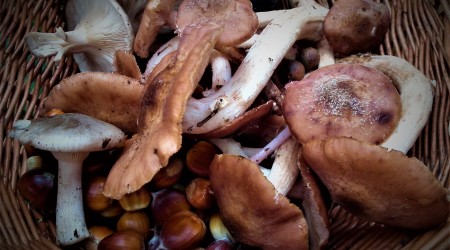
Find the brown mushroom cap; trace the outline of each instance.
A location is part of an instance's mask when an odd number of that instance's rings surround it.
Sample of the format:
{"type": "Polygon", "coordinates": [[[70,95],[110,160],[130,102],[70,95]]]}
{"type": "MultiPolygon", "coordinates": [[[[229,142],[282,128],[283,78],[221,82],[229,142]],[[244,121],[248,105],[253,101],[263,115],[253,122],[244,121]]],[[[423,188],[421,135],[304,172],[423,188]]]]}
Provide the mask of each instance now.
{"type": "Polygon", "coordinates": [[[184,30],[186,26],[193,24],[199,24],[209,22],[213,22],[223,26],[224,30],[219,39],[216,45],[219,46],[231,46],[239,44],[247,40],[256,32],[258,24],[258,19],[252,8],[252,3],[248,0],[184,0],[179,7],[177,18],[177,26],[180,33],[184,30]]]}
{"type": "Polygon", "coordinates": [[[82,72],[63,79],[59,84],[55,86],[46,98],[39,112],[42,115],[53,109],[59,109],[67,113],[81,113],[112,124],[125,131],[130,132],[137,132],[137,119],[140,108],[140,98],[145,88],[138,80],[118,74],[101,72],[82,72]]]}
{"type": "Polygon", "coordinates": [[[416,158],[409,158],[401,152],[394,150],[389,151],[383,147],[347,138],[342,137],[338,138],[330,138],[322,141],[316,140],[304,144],[302,151],[305,160],[329,190],[334,201],[355,215],[373,221],[399,227],[414,229],[424,229],[437,226],[447,221],[449,213],[449,203],[446,198],[447,192],[425,165],[416,158]]]}
{"type": "Polygon", "coordinates": [[[262,174],[257,165],[248,159],[240,156],[232,155],[217,155],[211,164],[210,169],[210,175],[211,187],[218,204],[223,221],[225,225],[236,240],[245,244],[258,247],[265,249],[308,249],[308,226],[300,209],[289,201],[286,197],[276,192],[274,187],[262,174]]]}
{"type": "Polygon", "coordinates": [[[388,77],[376,69],[356,64],[335,64],[323,67],[309,74],[302,80],[289,83],[286,87],[286,93],[283,102],[283,115],[294,137],[302,143],[315,139],[322,139],[335,136],[346,136],[377,144],[383,142],[394,130],[401,116],[401,100],[398,92],[388,77]]]}
{"type": "Polygon", "coordinates": [[[340,56],[344,56],[360,52],[366,52],[378,46],[382,41],[389,27],[391,19],[390,12],[386,5],[372,0],[340,0],[335,2],[325,18],[323,26],[324,34],[335,54],[340,56]]]}

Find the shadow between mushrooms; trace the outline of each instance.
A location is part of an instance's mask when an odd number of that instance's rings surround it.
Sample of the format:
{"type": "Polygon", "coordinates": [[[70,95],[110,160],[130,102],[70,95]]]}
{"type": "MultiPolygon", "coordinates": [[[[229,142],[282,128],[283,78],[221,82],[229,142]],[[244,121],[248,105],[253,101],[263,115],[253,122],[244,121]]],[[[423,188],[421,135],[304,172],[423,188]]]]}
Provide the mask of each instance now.
{"type": "Polygon", "coordinates": [[[221,154],[216,156],[210,166],[210,176],[211,186],[219,208],[221,216],[225,225],[236,240],[245,244],[265,249],[308,249],[308,226],[299,207],[295,206],[283,195],[277,192],[274,187],[262,174],[258,166],[250,160],[241,156],[221,154]]]}
{"type": "Polygon", "coordinates": [[[305,160],[329,190],[334,201],[352,213],[365,219],[393,226],[412,229],[425,229],[437,226],[447,221],[449,213],[449,203],[447,199],[447,191],[423,163],[416,158],[410,158],[398,150],[389,150],[383,147],[349,138],[340,137],[311,141],[303,145],[302,152],[305,160]]]}
{"type": "Polygon", "coordinates": [[[169,158],[181,148],[181,136],[182,132],[181,123],[187,102],[201,77],[209,61],[210,55],[221,32],[219,25],[211,23],[206,23],[201,25],[193,25],[184,30],[177,50],[172,62],[149,82],[146,85],[141,102],[141,107],[138,119],[138,131],[130,147],[122,154],[109,173],[104,188],[104,195],[119,200],[123,195],[137,190],[152,179],[155,174],[163,167],[167,165],[169,158]]]}

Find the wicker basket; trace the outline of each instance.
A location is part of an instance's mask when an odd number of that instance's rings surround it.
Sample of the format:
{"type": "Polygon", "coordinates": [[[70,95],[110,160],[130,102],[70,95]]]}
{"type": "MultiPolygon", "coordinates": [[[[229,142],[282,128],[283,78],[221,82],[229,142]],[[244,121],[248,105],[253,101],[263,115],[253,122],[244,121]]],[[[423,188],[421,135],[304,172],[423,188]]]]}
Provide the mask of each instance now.
{"type": "MultiPolygon", "coordinates": [[[[77,72],[77,67],[71,56],[64,58],[57,65],[50,59],[37,59],[29,53],[23,38],[28,31],[54,32],[56,27],[64,26],[64,0],[2,0],[0,4],[0,128],[0,137],[2,145],[0,152],[0,176],[2,180],[0,184],[0,249],[60,249],[55,244],[55,234],[54,225],[37,212],[27,205],[16,190],[17,179],[26,169],[26,152],[17,141],[8,138],[8,131],[15,119],[28,119],[36,116],[36,111],[51,88],[62,79],[77,72]]],[[[449,122],[450,106],[450,80],[449,75],[450,59],[444,44],[444,24],[449,25],[450,6],[447,0],[385,0],[392,14],[392,23],[379,53],[398,56],[408,60],[435,82],[434,93],[435,97],[432,113],[428,123],[410,153],[425,163],[445,187],[449,189],[450,160],[449,156],[450,150],[449,122]]],[[[391,228],[377,224],[359,220],[337,206],[330,210],[332,220],[330,248],[347,249],[450,249],[450,222],[441,228],[425,232],[408,231],[391,228]]]]}

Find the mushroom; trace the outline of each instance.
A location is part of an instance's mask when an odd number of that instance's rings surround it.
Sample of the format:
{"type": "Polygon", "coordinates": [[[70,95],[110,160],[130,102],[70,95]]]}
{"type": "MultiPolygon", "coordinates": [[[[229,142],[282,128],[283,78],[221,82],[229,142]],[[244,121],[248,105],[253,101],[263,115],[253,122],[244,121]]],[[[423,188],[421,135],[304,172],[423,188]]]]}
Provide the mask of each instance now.
{"type": "Polygon", "coordinates": [[[114,73],[122,75],[133,78],[137,80],[141,80],[142,76],[140,69],[134,56],[131,52],[120,50],[116,52],[113,63],[113,66],[115,70],[114,73]]]}
{"type": "Polygon", "coordinates": [[[370,0],[340,0],[333,4],[324,20],[323,28],[324,34],[335,54],[339,56],[346,56],[360,52],[366,52],[378,47],[383,40],[391,22],[391,16],[388,8],[385,4],[370,0]]]}
{"type": "Polygon", "coordinates": [[[117,0],[117,1],[122,7],[125,12],[129,18],[132,26],[134,31],[132,32],[137,33],[142,16],[142,13],[148,1],[149,0],[117,0]]]}
{"type": "Polygon", "coordinates": [[[148,0],[143,13],[135,39],[133,48],[135,53],[141,58],[145,58],[149,56],[149,48],[156,38],[160,29],[169,22],[171,12],[175,6],[176,0],[148,0]]]}
{"type": "Polygon", "coordinates": [[[66,3],[66,13],[68,28],[69,31],[65,32],[60,26],[55,33],[49,33],[31,32],[25,35],[26,41],[31,52],[36,56],[40,58],[55,55],[54,61],[59,62],[64,54],[74,53],[74,59],[82,72],[87,71],[94,71],[109,72],[113,71],[113,61],[114,55],[117,50],[131,50],[134,36],[129,20],[127,16],[119,4],[114,0],[100,0],[96,1],[84,0],[71,0],[66,3]]]}
{"type": "Polygon", "coordinates": [[[293,204],[283,195],[277,192],[274,187],[261,173],[257,165],[248,159],[240,156],[223,154],[216,156],[210,166],[210,176],[211,186],[219,208],[222,220],[224,224],[231,234],[237,241],[248,245],[265,249],[308,249],[308,226],[299,207],[293,204]]]}
{"type": "Polygon", "coordinates": [[[89,153],[95,151],[101,151],[116,147],[120,147],[124,143],[125,137],[124,133],[115,126],[81,114],[66,113],[59,115],[31,120],[18,120],[14,122],[13,128],[10,132],[10,136],[19,140],[22,145],[30,144],[34,147],[51,152],[58,161],[58,176],[56,222],[57,240],[62,245],[67,245],[75,243],[89,237],[89,233],[87,229],[83,210],[82,187],[81,179],[82,171],[82,163],[89,153]]]}
{"type": "Polygon", "coordinates": [[[323,67],[308,74],[303,80],[290,82],[286,86],[285,96],[283,100],[283,115],[294,137],[302,143],[315,139],[322,139],[332,136],[347,136],[377,144],[383,142],[394,130],[400,118],[402,112],[400,96],[397,90],[388,77],[377,69],[357,64],[340,63],[323,67]]]}
{"type": "Polygon", "coordinates": [[[300,171],[301,181],[303,186],[301,203],[304,210],[305,218],[308,223],[311,249],[324,249],[328,243],[330,232],[330,223],[328,213],[328,208],[326,204],[316,176],[303,159],[300,152],[298,167],[300,171]]]}
{"type": "Polygon", "coordinates": [[[208,22],[213,22],[223,27],[223,31],[216,44],[216,47],[222,47],[233,46],[242,43],[253,35],[256,31],[258,24],[258,20],[256,15],[252,8],[252,3],[248,0],[241,0],[237,1],[233,0],[184,0],[179,7],[176,21],[178,33],[182,33],[185,28],[193,23],[200,24],[208,22]]]}
{"type": "Polygon", "coordinates": [[[329,190],[334,201],[350,212],[365,219],[397,227],[413,229],[426,229],[438,226],[448,220],[450,204],[447,199],[447,191],[423,163],[416,158],[409,158],[403,153],[396,150],[389,150],[383,147],[349,138],[340,137],[309,141],[303,145],[302,152],[305,160],[329,190]]]}
{"type": "Polygon", "coordinates": [[[384,55],[368,55],[364,56],[355,56],[344,58],[338,62],[356,63],[375,68],[379,70],[389,77],[400,93],[402,114],[398,123],[391,135],[380,145],[389,149],[396,149],[406,154],[413,145],[426,123],[431,112],[433,101],[433,97],[432,82],[420,71],[414,66],[407,61],[399,57],[384,55]]]}
{"type": "Polygon", "coordinates": [[[306,28],[307,24],[316,23],[321,23],[327,12],[327,9],[314,5],[308,5],[287,10],[276,17],[273,20],[262,32],[229,82],[216,92],[208,97],[200,99],[190,99],[188,102],[183,122],[183,128],[187,129],[183,132],[194,134],[202,134],[219,128],[228,122],[239,116],[249,108],[260,92],[261,92],[285,54],[297,39],[308,37],[310,28],[306,28]]]}
{"type": "Polygon", "coordinates": [[[66,112],[81,113],[112,124],[127,132],[134,133],[137,131],[137,119],[140,107],[140,99],[145,87],[136,79],[114,73],[98,72],[81,72],[64,79],[51,90],[49,94],[44,100],[43,104],[38,111],[41,116],[49,111],[56,108],[66,112]]]}
{"type": "Polygon", "coordinates": [[[104,195],[118,200],[125,194],[135,191],[151,180],[156,173],[163,167],[167,165],[169,158],[181,148],[181,120],[184,114],[187,100],[191,96],[207,65],[215,43],[221,32],[220,27],[213,23],[206,23],[201,25],[193,25],[183,31],[180,42],[173,60],[168,63],[166,68],[148,82],[142,96],[141,107],[138,119],[138,131],[132,144],[121,156],[110,171],[104,189],[104,195]]]}

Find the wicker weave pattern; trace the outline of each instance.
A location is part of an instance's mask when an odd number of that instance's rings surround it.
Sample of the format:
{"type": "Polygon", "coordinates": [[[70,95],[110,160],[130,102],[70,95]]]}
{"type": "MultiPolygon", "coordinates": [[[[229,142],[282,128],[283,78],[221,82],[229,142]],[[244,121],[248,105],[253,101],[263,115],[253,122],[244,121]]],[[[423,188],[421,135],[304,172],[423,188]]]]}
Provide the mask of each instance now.
{"type": "MultiPolygon", "coordinates": [[[[15,119],[29,119],[35,117],[39,106],[52,87],[62,79],[77,72],[77,67],[71,57],[63,58],[58,64],[49,59],[37,59],[29,53],[23,37],[28,31],[54,32],[56,27],[64,26],[64,0],[2,0],[0,5],[0,138],[2,145],[0,152],[0,218],[0,249],[59,249],[54,244],[55,235],[52,223],[44,221],[42,216],[26,204],[15,189],[18,178],[26,169],[26,153],[19,143],[8,138],[7,133],[15,119]]],[[[432,113],[429,121],[410,153],[424,162],[433,172],[445,187],[449,188],[450,161],[449,157],[450,147],[449,125],[450,107],[450,79],[449,75],[450,55],[443,53],[445,49],[444,41],[445,37],[444,26],[446,15],[450,10],[447,0],[384,0],[391,10],[392,24],[383,44],[380,48],[380,54],[394,55],[407,59],[435,82],[435,97],[432,113]]],[[[423,233],[395,229],[357,219],[337,206],[330,211],[332,218],[332,229],[330,243],[330,248],[343,249],[450,249],[448,238],[450,234],[450,222],[442,228],[423,233]]],[[[326,6],[331,5],[333,1],[319,0],[318,2],[326,6]]]]}

